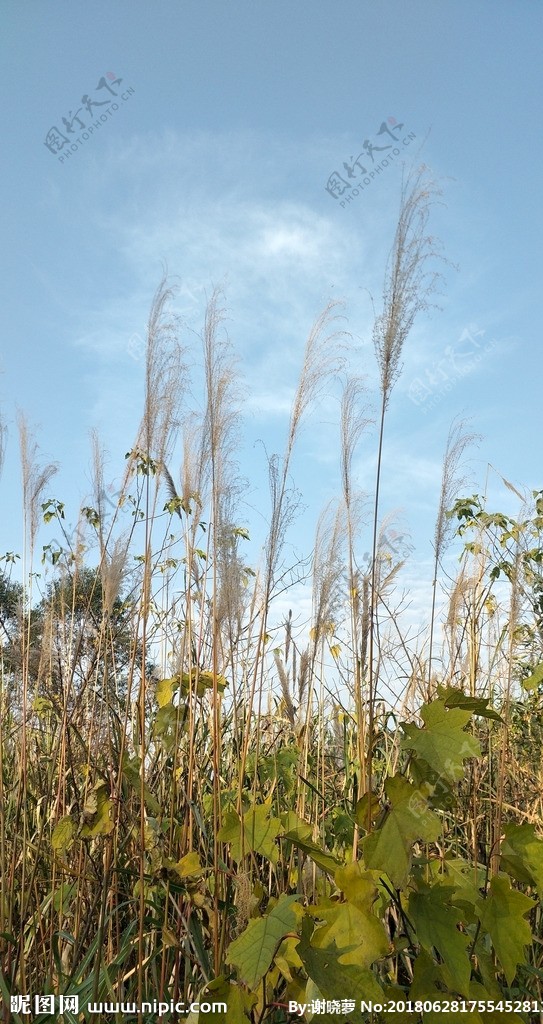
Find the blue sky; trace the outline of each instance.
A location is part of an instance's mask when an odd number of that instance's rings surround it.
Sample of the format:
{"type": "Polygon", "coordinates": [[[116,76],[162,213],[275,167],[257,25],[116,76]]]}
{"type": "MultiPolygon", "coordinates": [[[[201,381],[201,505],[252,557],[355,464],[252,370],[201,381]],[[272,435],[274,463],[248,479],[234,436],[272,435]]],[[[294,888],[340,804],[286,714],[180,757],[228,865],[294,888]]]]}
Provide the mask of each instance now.
{"type": "MultiPolygon", "coordinates": [[[[377,304],[398,210],[402,167],[423,161],[441,182],[444,203],[433,211],[431,226],[447,258],[439,310],[420,318],[405,346],[403,374],[392,395],[386,438],[382,514],[393,512],[414,543],[410,581],[417,606],[423,607],[442,456],[450,423],[460,413],[483,438],[470,464],[475,490],[484,490],[489,463],[518,487],[543,487],[540,438],[542,361],[539,311],[541,267],[542,208],[537,180],[542,162],[540,44],[543,14],[540,2],[400,0],[344,0],[340,3],[185,0],[26,3],[4,1],[2,13],[2,153],[0,157],[3,231],[0,407],[10,433],[2,486],[2,551],[21,550],[16,411],[26,411],[45,457],[61,463],[52,490],[74,522],[90,487],[90,430],[97,428],[109,453],[109,478],[119,478],[140,417],[143,367],[137,347],[164,264],[179,286],[176,307],[191,330],[197,330],[213,286],[222,286],[229,331],[246,385],[240,467],[248,482],[248,505],[240,517],[256,528],[269,509],[258,439],[280,452],[305,339],[314,319],[329,299],[341,299],[353,341],[349,369],[365,376],[374,395],[377,376],[371,341],[372,294],[377,304]],[[361,153],[364,140],[386,146],[391,138],[377,134],[383,121],[416,137],[345,207],[324,189],[330,174],[361,153]],[[77,113],[88,126],[112,101],[119,105],[67,159],[44,145],[48,131],[77,113]],[[82,96],[106,105],[84,110],[82,96]],[[119,96],[97,87],[102,77],[119,96]]],[[[337,395],[324,396],[306,426],[293,468],[307,510],[292,535],[295,549],[309,554],[314,523],[323,504],[338,493],[337,395]]],[[[362,441],[356,468],[359,485],[371,493],[375,463],[375,433],[362,441]]],[[[488,478],[491,504],[514,509],[513,498],[493,472],[488,478]]]]}

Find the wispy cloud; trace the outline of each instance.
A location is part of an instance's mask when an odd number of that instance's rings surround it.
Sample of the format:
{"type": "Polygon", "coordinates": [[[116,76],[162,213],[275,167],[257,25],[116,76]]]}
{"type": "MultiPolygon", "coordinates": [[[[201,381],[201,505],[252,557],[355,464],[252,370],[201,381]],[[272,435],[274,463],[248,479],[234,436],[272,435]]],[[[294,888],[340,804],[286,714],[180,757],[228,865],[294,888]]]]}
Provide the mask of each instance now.
{"type": "MultiPolygon", "coordinates": [[[[126,178],[126,197],[113,208],[108,204],[106,179],[92,183],[99,212],[96,219],[96,246],[106,250],[113,238],[123,280],[133,282],[121,295],[105,297],[101,307],[93,309],[83,296],[81,304],[85,312],[73,342],[88,354],[98,392],[94,412],[105,427],[103,392],[111,390],[110,371],[124,362],[126,372],[118,383],[124,390],[133,386],[138,353],[142,354],[148,303],[164,264],[177,287],[175,306],[185,329],[185,338],[198,362],[198,335],[208,294],[218,284],[224,291],[225,326],[240,357],[240,367],[248,389],[247,408],[256,418],[286,416],[307,335],[315,318],[330,299],[346,298],[357,332],[364,318],[369,333],[370,302],[359,283],[371,266],[369,237],[362,240],[354,222],[349,226],[330,213],[317,212],[310,199],[287,200],[278,196],[277,152],[272,161],[245,138],[216,139],[199,135],[184,139],[169,133],[158,141],[142,140],[112,156],[113,163],[126,178]],[[197,170],[212,161],[221,168],[220,188],[209,191],[197,170]],[[152,176],[153,188],[146,191],[141,182],[152,176]],[[258,175],[258,197],[250,180],[258,175]]],[[[287,180],[295,157],[291,151],[281,172],[287,180]]]]}

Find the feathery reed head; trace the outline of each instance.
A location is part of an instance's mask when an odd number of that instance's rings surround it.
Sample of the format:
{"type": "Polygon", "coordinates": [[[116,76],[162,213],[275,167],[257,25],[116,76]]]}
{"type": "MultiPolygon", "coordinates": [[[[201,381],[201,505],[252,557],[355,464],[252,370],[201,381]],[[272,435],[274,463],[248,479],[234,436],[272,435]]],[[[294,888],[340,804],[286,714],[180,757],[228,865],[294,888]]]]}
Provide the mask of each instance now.
{"type": "Polygon", "coordinates": [[[428,264],[437,254],[436,240],[426,230],[431,206],[442,193],[427,175],[424,167],[414,175],[409,176],[402,186],[400,210],[394,241],[388,260],[383,291],[383,309],[374,322],[373,340],[381,378],[381,389],[384,405],[388,404],[391,391],[401,372],[400,360],[403,346],[418,313],[429,307],[429,296],[436,286],[439,274],[428,269],[428,264]]]}

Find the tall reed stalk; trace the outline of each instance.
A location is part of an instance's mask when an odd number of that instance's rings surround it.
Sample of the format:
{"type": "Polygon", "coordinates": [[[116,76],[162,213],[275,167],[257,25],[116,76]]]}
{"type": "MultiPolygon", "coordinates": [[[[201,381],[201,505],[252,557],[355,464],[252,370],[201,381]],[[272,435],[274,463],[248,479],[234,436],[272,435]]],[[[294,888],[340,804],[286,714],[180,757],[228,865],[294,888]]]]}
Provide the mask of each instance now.
{"type": "Polygon", "coordinates": [[[466,450],[479,439],[477,435],[466,433],[463,422],[457,421],[451,426],[447,440],[443,464],[441,485],[433,544],[434,550],[434,563],[433,567],[428,662],[427,700],[431,700],[432,688],[432,665],[438,574],[439,566],[452,536],[453,522],[447,513],[466,484],[465,478],[459,475],[459,469],[466,450]]]}
{"type": "Polygon", "coordinates": [[[369,623],[368,686],[368,736],[366,770],[366,789],[371,792],[372,756],[374,740],[374,713],[378,682],[375,661],[377,604],[377,549],[381,479],[385,420],[392,390],[401,372],[401,358],[403,347],[418,314],[429,308],[429,297],[435,289],[439,274],[429,268],[437,254],[436,241],[427,232],[427,225],[432,205],[441,194],[424,167],[413,176],[409,176],[403,184],[398,221],[393,245],[389,256],[383,289],[382,310],[374,321],[373,341],[380,374],[380,407],[376,477],[374,495],[369,623]]]}

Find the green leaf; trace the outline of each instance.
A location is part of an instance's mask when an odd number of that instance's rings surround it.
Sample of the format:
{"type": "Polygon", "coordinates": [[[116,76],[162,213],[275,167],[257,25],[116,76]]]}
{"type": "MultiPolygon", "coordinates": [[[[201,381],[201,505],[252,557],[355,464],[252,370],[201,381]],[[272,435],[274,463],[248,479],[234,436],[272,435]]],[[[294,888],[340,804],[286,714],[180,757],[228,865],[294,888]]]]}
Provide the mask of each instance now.
{"type": "Polygon", "coordinates": [[[543,681],[543,662],[534,670],[532,674],[522,681],[522,687],[527,690],[535,690],[543,681]]]}
{"type": "Polygon", "coordinates": [[[296,832],[301,841],[312,841],[313,826],[297,815],[296,811],[290,810],[282,813],[280,818],[286,838],[289,832],[296,832]]]}
{"type": "Polygon", "coordinates": [[[367,792],[357,801],[354,815],[356,823],[367,830],[369,821],[373,822],[376,821],[381,811],[381,805],[377,794],[371,792],[367,792]]]}
{"type": "Polygon", "coordinates": [[[169,752],[173,749],[177,738],[178,741],[183,733],[185,728],[187,715],[187,710],[185,706],[176,707],[170,703],[159,708],[154,719],[153,726],[153,735],[159,738],[165,750],[169,752]]]}
{"type": "Polygon", "coordinates": [[[61,502],[54,499],[49,499],[49,500],[41,504],[43,515],[43,519],[45,523],[49,523],[53,518],[57,517],[60,519],[64,519],[64,503],[61,502]]]}
{"type": "MultiPolygon", "coordinates": [[[[409,993],[409,999],[413,1001],[441,1002],[454,997],[445,991],[443,976],[443,970],[425,950],[421,951],[414,963],[413,970],[413,979],[409,993]]],[[[463,1013],[458,1011],[448,1012],[425,1010],[422,1016],[423,1024],[456,1024],[461,1021],[467,1024],[482,1024],[483,1019],[477,1010],[463,1013]]],[[[473,993],[470,988],[470,998],[477,998],[473,993]]],[[[488,994],[484,994],[485,1001],[489,998],[488,994]]],[[[484,1020],[488,1019],[486,1014],[484,1020]]]]}
{"type": "MultiPolygon", "coordinates": [[[[503,1009],[487,1010],[482,1015],[476,1014],[475,1019],[472,1013],[468,1013],[462,1018],[453,1017],[456,1024],[457,1019],[463,1019],[469,1024],[474,1024],[474,1021],[479,1021],[483,1024],[525,1024],[526,1018],[511,1010],[503,1009]]],[[[470,999],[488,1004],[491,1000],[496,1004],[506,1001],[508,993],[504,996],[503,990],[498,986],[472,982],[470,989],[470,999]]],[[[442,1024],[442,1015],[436,1016],[434,1024],[442,1024]]],[[[518,998],[521,998],[520,992],[518,998]]],[[[524,998],[528,998],[527,994],[524,998]]]]}
{"type": "Polygon", "coordinates": [[[77,896],[77,882],[69,883],[61,883],[55,892],[53,900],[53,907],[56,912],[63,915],[68,913],[71,905],[77,896]]]}
{"type": "Polygon", "coordinates": [[[274,959],[275,967],[279,969],[284,978],[290,982],[293,981],[292,969],[298,971],[303,965],[296,948],[300,937],[291,935],[283,940],[274,959]]]}
{"type": "Polygon", "coordinates": [[[491,879],[489,892],[486,899],[480,899],[475,908],[482,927],[490,936],[497,956],[509,985],[511,985],[515,977],[517,965],[525,961],[524,947],[531,943],[532,937],[530,926],[524,917],[535,906],[534,902],[522,893],[513,889],[507,877],[497,876],[491,879]]]}
{"type": "Polygon", "coordinates": [[[81,508],[82,515],[84,515],[88,523],[95,528],[98,528],[100,524],[100,518],[99,514],[96,509],[89,506],[85,506],[81,508]]]}
{"type": "Polygon", "coordinates": [[[32,705],[32,709],[37,712],[38,717],[43,718],[53,710],[53,703],[47,698],[35,696],[32,705]]]}
{"type": "Polygon", "coordinates": [[[502,842],[500,867],[519,881],[527,883],[535,887],[540,895],[543,900],[543,840],[535,834],[535,827],[530,824],[517,825],[513,824],[507,824],[504,829],[505,837],[502,842]]]}
{"type": "Polygon", "coordinates": [[[251,808],[244,814],[241,823],[239,816],[235,810],[231,809],[227,811],[217,837],[220,841],[231,844],[231,854],[233,859],[238,862],[242,860],[244,856],[252,852],[260,854],[274,863],[278,863],[278,851],[275,840],[282,830],[281,822],[278,818],[270,817],[271,806],[265,803],[251,808]]]}
{"type": "Polygon", "coordinates": [[[442,699],[437,699],[420,710],[425,727],[420,728],[414,724],[401,724],[405,735],[401,745],[405,749],[413,750],[428,763],[438,776],[454,782],[460,781],[464,774],[464,758],[481,756],[481,749],[478,741],[464,731],[464,727],[471,719],[471,712],[457,708],[448,709],[442,699]]]}
{"type": "Polygon", "coordinates": [[[448,887],[453,889],[453,901],[458,906],[462,905],[465,911],[467,907],[473,908],[480,897],[480,889],[484,887],[486,878],[486,870],[481,866],[477,866],[461,858],[447,857],[441,861],[435,860],[429,865],[430,871],[435,873],[436,880],[448,887]],[[437,873],[442,869],[445,873],[443,876],[437,873]]]}
{"type": "MultiPolygon", "coordinates": [[[[273,909],[264,917],[251,920],[243,933],[229,945],[226,962],[235,966],[238,970],[240,979],[252,989],[256,987],[269,969],[281,942],[285,935],[295,929],[297,922],[297,914],[294,907],[298,899],[297,895],[287,896],[283,893],[273,909]]],[[[299,903],[297,910],[301,911],[299,903]]]]}
{"type": "MultiPolygon", "coordinates": [[[[131,758],[127,755],[125,755],[122,768],[123,774],[133,789],[136,795],[140,798],[141,790],[141,759],[137,757],[131,758]]],[[[160,804],[146,783],[144,783],[144,804],[149,813],[155,816],[159,816],[161,811],[160,804]]]]}
{"type": "MultiPolygon", "coordinates": [[[[308,927],[303,927],[302,936],[297,948],[298,953],[304,965],[305,971],[315,984],[324,999],[333,1000],[349,998],[359,1004],[361,1000],[383,1002],[383,991],[371,970],[340,962],[340,952],[335,947],[324,949],[317,949],[309,942],[308,927]]],[[[359,1021],[363,1019],[358,1007],[354,1012],[347,1015],[349,1020],[359,1021]]],[[[338,1022],[344,1019],[341,1015],[337,1015],[338,1022]]]]}
{"type": "Polygon", "coordinates": [[[428,802],[422,792],[402,777],[397,776],[386,780],[385,790],[391,805],[383,826],[366,837],[362,842],[365,863],[367,867],[386,872],[396,887],[402,888],[408,876],[411,860],[412,845],[415,840],[430,842],[436,840],[441,832],[441,821],[429,807],[428,802]]]}
{"type": "Polygon", "coordinates": [[[431,807],[435,810],[441,810],[450,811],[456,803],[456,784],[452,782],[443,775],[439,775],[427,762],[420,757],[412,757],[409,766],[410,779],[421,792],[429,800],[431,807]]]}
{"type": "Polygon", "coordinates": [[[462,915],[459,909],[451,904],[451,899],[454,895],[454,889],[438,885],[426,886],[420,891],[411,893],[409,899],[409,916],[415,926],[418,942],[431,955],[434,949],[438,952],[444,965],[444,975],[450,978],[450,987],[467,998],[469,994],[469,986],[471,975],[471,967],[467,952],[470,937],[458,930],[458,925],[462,923],[462,915]]]}
{"type": "Polygon", "coordinates": [[[63,855],[71,845],[73,841],[75,830],[75,823],[69,814],[60,819],[54,827],[51,840],[53,850],[63,855]]]}
{"type": "Polygon", "coordinates": [[[192,510],[189,501],[180,496],[177,495],[165,503],[164,507],[164,511],[169,511],[172,515],[176,511],[180,517],[180,508],[187,514],[190,514],[192,510]]]}
{"type": "Polygon", "coordinates": [[[252,763],[248,760],[247,769],[252,775],[256,772],[261,780],[278,784],[284,787],[286,792],[291,791],[294,787],[296,779],[296,765],[299,758],[299,750],[293,746],[287,746],[276,749],[273,754],[261,756],[257,760],[253,756],[252,763]]]}
{"type": "Polygon", "coordinates": [[[448,708],[458,708],[470,711],[471,714],[490,719],[503,723],[503,718],[493,709],[488,707],[489,702],[489,698],[471,697],[464,695],[461,690],[453,688],[440,688],[445,699],[445,706],[448,708]]]}
{"type": "Polygon", "coordinates": [[[341,862],[326,852],[310,838],[313,829],[299,818],[298,823],[291,827],[282,837],[295,845],[305,853],[320,867],[329,874],[334,874],[341,865],[341,862]]]}

